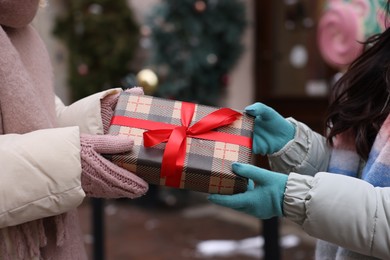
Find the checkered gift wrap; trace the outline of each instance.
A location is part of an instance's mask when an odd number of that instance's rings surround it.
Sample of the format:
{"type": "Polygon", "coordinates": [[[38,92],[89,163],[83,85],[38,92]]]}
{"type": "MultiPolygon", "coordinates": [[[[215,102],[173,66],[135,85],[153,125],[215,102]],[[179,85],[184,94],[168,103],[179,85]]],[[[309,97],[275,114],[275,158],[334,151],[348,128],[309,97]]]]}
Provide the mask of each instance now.
{"type": "MultiPolygon", "coordinates": [[[[225,142],[205,140],[198,138],[187,137],[186,149],[183,170],[178,188],[208,193],[229,194],[234,194],[246,191],[248,182],[246,178],[234,174],[231,169],[231,164],[235,162],[250,163],[252,154],[250,147],[225,142]]],[[[134,141],[134,146],[131,152],[110,156],[109,159],[116,164],[135,173],[150,184],[166,186],[166,178],[160,175],[162,159],[166,143],[161,143],[152,147],[144,147],[143,133],[148,130],[132,126],[118,125],[113,120],[109,130],[109,134],[130,136],[134,141]]],[[[139,119],[155,122],[161,122],[181,127],[181,110],[182,102],[143,95],[133,95],[123,91],[119,98],[113,119],[119,116],[129,121],[139,119]]],[[[247,137],[250,142],[254,123],[254,118],[244,113],[228,126],[223,126],[213,130],[230,134],[247,137]]],[[[218,110],[218,108],[200,105],[195,105],[195,110],[190,126],[212,112],[218,110]]]]}

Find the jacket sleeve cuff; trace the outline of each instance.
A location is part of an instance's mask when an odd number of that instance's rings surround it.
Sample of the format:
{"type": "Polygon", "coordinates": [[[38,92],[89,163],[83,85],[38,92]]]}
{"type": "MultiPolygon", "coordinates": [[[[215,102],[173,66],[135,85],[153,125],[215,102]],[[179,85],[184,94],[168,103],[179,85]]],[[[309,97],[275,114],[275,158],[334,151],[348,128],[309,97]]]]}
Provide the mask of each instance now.
{"type": "Polygon", "coordinates": [[[276,171],[285,173],[296,172],[301,174],[314,176],[318,171],[327,171],[328,163],[330,156],[330,150],[326,144],[325,138],[312,130],[306,125],[291,118],[287,118],[291,123],[296,126],[296,133],[294,139],[289,142],[279,151],[268,156],[269,163],[271,168],[276,171]],[[320,160],[317,158],[323,158],[320,160]]]}
{"type": "Polygon", "coordinates": [[[308,194],[311,189],[313,185],[314,178],[310,176],[302,175],[294,173],[290,173],[288,179],[285,192],[283,206],[284,216],[296,223],[300,225],[304,223],[306,216],[306,203],[308,200],[308,194]]]}
{"type": "Polygon", "coordinates": [[[118,93],[122,91],[120,88],[116,88],[97,93],[84,98],[79,100],[72,104],[68,106],[64,106],[61,101],[57,97],[56,103],[58,126],[61,127],[75,126],[79,126],[80,132],[90,134],[103,134],[103,125],[101,115],[101,100],[105,97],[109,95],[118,93]]]}

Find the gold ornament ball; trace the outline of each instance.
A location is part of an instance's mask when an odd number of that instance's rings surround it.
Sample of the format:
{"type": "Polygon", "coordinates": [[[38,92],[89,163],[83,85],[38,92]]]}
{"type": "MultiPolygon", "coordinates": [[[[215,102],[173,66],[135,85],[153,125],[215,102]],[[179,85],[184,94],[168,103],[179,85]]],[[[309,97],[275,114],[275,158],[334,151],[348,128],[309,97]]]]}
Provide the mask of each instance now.
{"type": "Polygon", "coordinates": [[[158,83],[158,78],[156,74],[152,70],[148,69],[142,69],[137,75],[137,80],[140,86],[143,87],[144,91],[145,94],[150,95],[154,93],[156,91],[158,83]]]}

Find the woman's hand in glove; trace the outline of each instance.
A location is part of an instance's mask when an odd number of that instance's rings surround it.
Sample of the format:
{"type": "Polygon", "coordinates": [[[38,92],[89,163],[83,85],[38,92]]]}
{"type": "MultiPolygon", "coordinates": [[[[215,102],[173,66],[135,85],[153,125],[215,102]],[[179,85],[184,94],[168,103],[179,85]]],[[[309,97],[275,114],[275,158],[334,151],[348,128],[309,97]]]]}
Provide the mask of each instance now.
{"type": "Polygon", "coordinates": [[[255,122],[253,138],[253,151],[255,154],[259,154],[263,155],[272,154],[278,151],[284,147],[288,142],[294,138],[295,134],[295,128],[292,123],[288,121],[272,108],[265,105],[261,103],[255,103],[245,108],[245,112],[255,117],[255,122]]]}
{"type": "Polygon", "coordinates": [[[252,165],[239,163],[233,163],[232,167],[234,172],[239,175],[244,177],[249,178],[248,190],[243,193],[231,195],[210,194],[208,200],[216,204],[234,209],[256,217],[260,219],[268,219],[272,217],[283,215],[283,204],[284,194],[288,177],[287,175],[266,170],[252,165]]]}
{"type": "Polygon", "coordinates": [[[105,198],[119,198],[123,197],[130,198],[136,198],[145,194],[148,189],[148,184],[138,176],[118,166],[101,156],[101,154],[113,154],[125,152],[131,150],[133,146],[133,141],[125,136],[95,135],[91,135],[81,134],[80,140],[81,144],[81,162],[82,170],[81,181],[83,190],[86,192],[87,196],[105,198]]]}
{"type": "MultiPolygon", "coordinates": [[[[105,97],[101,100],[101,113],[104,132],[106,134],[108,131],[110,125],[111,119],[114,114],[114,111],[117,104],[120,93],[116,93],[118,94],[112,94],[105,97]]],[[[133,95],[143,95],[144,93],[142,88],[140,87],[133,87],[124,91],[131,93],[133,95]]]]}

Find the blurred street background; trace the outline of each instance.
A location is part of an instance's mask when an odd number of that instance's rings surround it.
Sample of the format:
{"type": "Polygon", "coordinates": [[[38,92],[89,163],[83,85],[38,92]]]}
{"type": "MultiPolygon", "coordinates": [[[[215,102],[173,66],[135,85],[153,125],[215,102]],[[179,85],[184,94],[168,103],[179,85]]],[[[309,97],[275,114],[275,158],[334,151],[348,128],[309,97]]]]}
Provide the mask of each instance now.
{"type": "MultiPolygon", "coordinates": [[[[262,235],[263,223],[257,219],[230,209],[217,206],[208,202],[205,194],[196,192],[185,194],[176,191],[175,195],[187,196],[186,205],[174,204],[175,199],[166,194],[166,198],[171,200],[171,206],[162,202],[151,202],[145,197],[138,200],[113,200],[105,201],[104,211],[105,253],[105,260],[161,260],[200,259],[245,260],[264,259],[264,239],[262,235]]],[[[315,240],[304,233],[296,225],[281,219],[280,235],[281,259],[288,260],[308,260],[313,259],[315,240]]],[[[93,259],[93,238],[91,206],[88,200],[83,203],[79,210],[82,222],[85,243],[90,259],[93,259]]]]}
{"type": "MultiPolygon", "coordinates": [[[[143,86],[145,94],[207,105],[228,107],[239,110],[256,101],[262,102],[272,107],[285,117],[293,117],[305,123],[318,132],[323,133],[323,115],[328,103],[328,94],[331,85],[341,69],[329,60],[324,60],[322,53],[330,50],[338,60],[351,55],[337,53],[337,49],[354,50],[354,40],[342,41],[345,35],[354,35],[344,31],[344,25],[337,20],[332,23],[320,22],[324,14],[332,11],[332,2],[342,2],[347,11],[357,1],[297,0],[269,1],[237,0],[49,0],[46,6],[41,8],[33,23],[48,47],[54,69],[54,81],[57,94],[66,105],[95,92],[114,87],[126,88],[136,85],[143,86]],[[320,48],[319,40],[323,35],[327,36],[325,45],[320,48]],[[320,23],[322,35],[318,33],[320,23]]],[[[91,199],[86,199],[79,209],[85,241],[91,260],[115,260],[128,259],[157,260],[170,259],[266,259],[264,235],[273,236],[272,253],[280,250],[280,255],[265,260],[288,260],[313,259],[314,241],[294,224],[283,219],[265,224],[252,217],[208,203],[205,194],[189,191],[185,192],[173,191],[167,188],[154,188],[143,198],[135,200],[104,200],[99,206],[100,213],[94,213],[91,199]],[[100,217],[104,217],[99,227],[104,233],[103,255],[94,255],[97,239],[94,234],[93,221],[100,217]]],[[[354,32],[369,31],[365,26],[377,24],[359,20],[360,29],[352,28],[354,32]]],[[[254,163],[262,167],[268,167],[266,158],[257,157],[254,163]]],[[[374,13],[367,4],[367,18],[372,19],[374,13]]]]}

